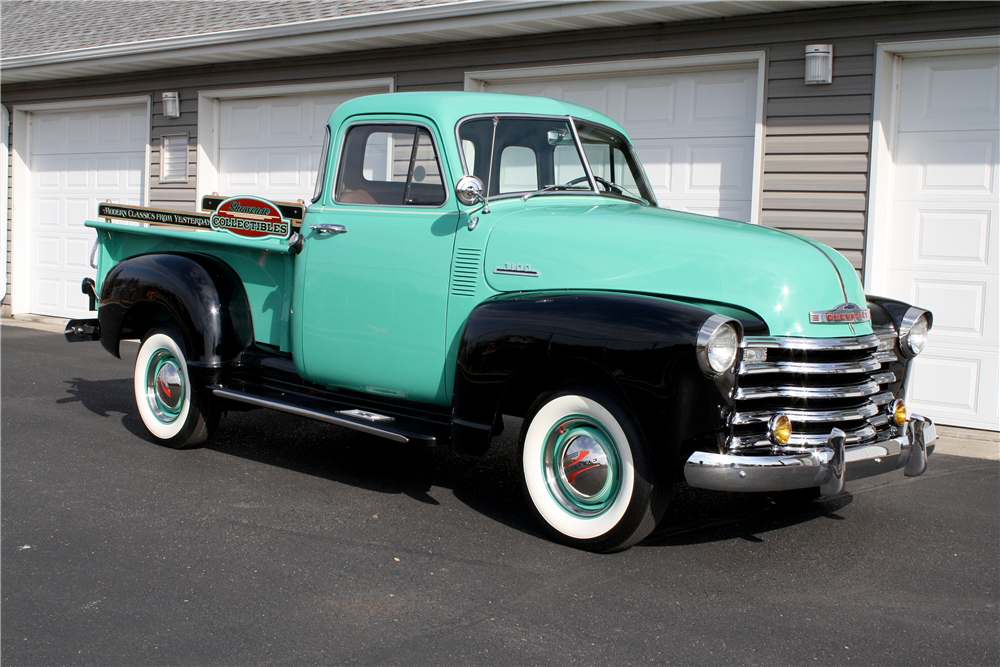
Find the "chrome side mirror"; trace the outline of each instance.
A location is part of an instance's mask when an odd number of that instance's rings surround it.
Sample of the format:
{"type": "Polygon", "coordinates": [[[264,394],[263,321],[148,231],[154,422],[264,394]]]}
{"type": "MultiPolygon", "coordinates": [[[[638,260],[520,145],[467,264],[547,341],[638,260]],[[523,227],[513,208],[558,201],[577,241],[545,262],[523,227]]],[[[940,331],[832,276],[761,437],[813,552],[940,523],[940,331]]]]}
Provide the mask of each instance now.
{"type": "Polygon", "coordinates": [[[468,175],[462,177],[457,183],[455,192],[460,203],[467,206],[485,202],[484,191],[484,185],[480,178],[473,175],[468,175]]]}

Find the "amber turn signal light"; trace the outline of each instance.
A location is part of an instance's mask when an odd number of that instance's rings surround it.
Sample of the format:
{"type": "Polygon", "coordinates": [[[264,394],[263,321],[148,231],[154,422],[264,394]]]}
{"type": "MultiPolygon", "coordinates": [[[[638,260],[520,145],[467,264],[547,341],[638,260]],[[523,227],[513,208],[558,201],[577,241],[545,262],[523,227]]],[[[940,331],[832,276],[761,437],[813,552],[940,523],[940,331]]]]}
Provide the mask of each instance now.
{"type": "Polygon", "coordinates": [[[900,399],[897,399],[891,403],[889,407],[890,418],[898,425],[903,425],[907,418],[907,413],[904,401],[900,399]]]}
{"type": "Polygon", "coordinates": [[[772,443],[778,445],[785,445],[789,441],[792,431],[791,423],[788,417],[783,414],[778,414],[771,418],[768,424],[768,436],[772,443]]]}

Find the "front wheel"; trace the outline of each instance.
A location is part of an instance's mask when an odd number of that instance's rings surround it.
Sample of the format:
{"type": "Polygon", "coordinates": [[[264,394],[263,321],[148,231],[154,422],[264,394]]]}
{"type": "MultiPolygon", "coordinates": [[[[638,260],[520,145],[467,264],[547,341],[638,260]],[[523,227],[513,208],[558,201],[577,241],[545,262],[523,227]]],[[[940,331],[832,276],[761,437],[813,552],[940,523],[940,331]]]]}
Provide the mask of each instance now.
{"type": "Polygon", "coordinates": [[[612,552],[628,548],[651,533],[666,508],[670,489],[668,484],[654,484],[652,464],[643,439],[627,407],[611,395],[591,388],[575,388],[541,395],[529,411],[522,428],[520,448],[523,487],[532,508],[557,540],[578,548],[599,552],[612,552]]]}
{"type": "Polygon", "coordinates": [[[206,441],[218,421],[218,412],[205,400],[201,388],[194,385],[189,374],[183,339],[174,328],[158,328],[147,333],[139,349],[134,371],[134,392],[139,413],[146,428],[160,444],[177,449],[193,447],[206,441]]]}

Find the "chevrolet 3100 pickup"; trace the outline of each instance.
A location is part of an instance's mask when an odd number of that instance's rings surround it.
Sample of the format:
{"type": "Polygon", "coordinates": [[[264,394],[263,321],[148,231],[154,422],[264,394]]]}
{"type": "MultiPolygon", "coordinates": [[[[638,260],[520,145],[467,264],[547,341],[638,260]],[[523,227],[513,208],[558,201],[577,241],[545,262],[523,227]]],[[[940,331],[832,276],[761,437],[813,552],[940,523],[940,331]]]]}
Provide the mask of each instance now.
{"type": "Polygon", "coordinates": [[[182,449],[210,439],[224,411],[265,406],[400,442],[447,445],[467,454],[483,454],[503,427],[503,415],[523,417],[518,461],[527,504],[557,540],[599,553],[625,549],[649,534],[663,514],[675,482],[729,492],[795,492],[800,496],[840,494],[847,480],[900,470],[909,477],[923,473],[936,436],[933,421],[907,412],[904,396],[908,370],[933,325],[931,313],[895,300],[865,295],[853,266],[837,252],[807,238],[764,227],[660,208],[629,139],[618,123],[589,109],[549,99],[475,93],[414,93],[364,97],[342,104],[330,117],[311,206],[277,203],[252,196],[204,197],[202,214],[105,204],[99,207],[94,262],[98,277],[82,285],[99,317],[67,324],[68,340],[98,340],[115,356],[123,339],[141,340],[134,372],[134,397],[143,422],[158,443],[182,449]]]}

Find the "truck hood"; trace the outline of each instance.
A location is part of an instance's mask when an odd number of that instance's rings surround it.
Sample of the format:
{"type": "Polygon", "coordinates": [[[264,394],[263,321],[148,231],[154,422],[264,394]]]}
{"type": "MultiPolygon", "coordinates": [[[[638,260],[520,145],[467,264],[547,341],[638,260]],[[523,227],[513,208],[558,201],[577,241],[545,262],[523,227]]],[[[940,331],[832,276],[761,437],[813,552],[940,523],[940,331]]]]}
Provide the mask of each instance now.
{"type": "Polygon", "coordinates": [[[539,196],[524,202],[513,200],[494,202],[491,216],[480,216],[492,226],[485,253],[485,274],[490,287],[503,292],[535,290],[586,289],[652,294],[731,305],[752,312],[763,320],[773,336],[820,337],[845,337],[871,333],[871,324],[811,324],[809,312],[833,309],[846,301],[866,308],[863,289],[851,264],[836,251],[799,236],[745,223],[626,203],[611,203],[605,198],[539,196]],[[498,269],[514,273],[494,273],[498,269]]]}

